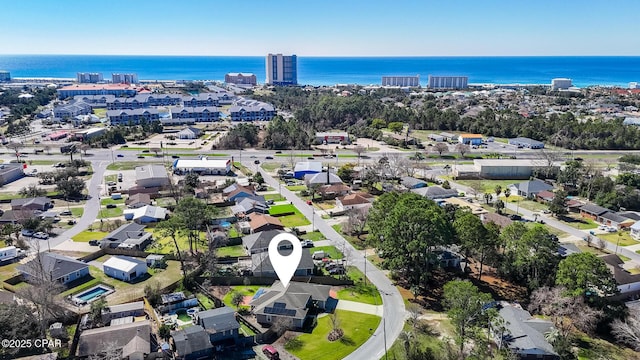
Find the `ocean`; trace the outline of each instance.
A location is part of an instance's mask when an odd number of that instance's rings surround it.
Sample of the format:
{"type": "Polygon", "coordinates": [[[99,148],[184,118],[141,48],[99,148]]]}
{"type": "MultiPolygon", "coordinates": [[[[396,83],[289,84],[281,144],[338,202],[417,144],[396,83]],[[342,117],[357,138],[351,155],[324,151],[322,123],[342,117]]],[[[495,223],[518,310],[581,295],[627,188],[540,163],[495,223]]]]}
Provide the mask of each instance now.
{"type": "MultiPolygon", "coordinates": [[[[426,86],[430,75],[469,76],[469,83],[518,84],[549,84],[552,78],[561,77],[572,78],[575,86],[603,85],[628,86],[628,82],[640,82],[640,56],[626,57],[611,56],[549,57],[304,57],[298,56],[298,81],[300,85],[371,84],[381,84],[381,76],[390,75],[407,76],[420,75],[421,85],[426,86]]],[[[143,80],[222,80],[227,72],[255,73],[259,83],[265,82],[265,58],[261,56],[242,57],[226,56],[120,56],[95,55],[0,55],[0,69],[10,71],[12,77],[18,78],[29,77],[75,78],[76,72],[101,72],[108,80],[113,72],[134,72],[143,80]]]]}

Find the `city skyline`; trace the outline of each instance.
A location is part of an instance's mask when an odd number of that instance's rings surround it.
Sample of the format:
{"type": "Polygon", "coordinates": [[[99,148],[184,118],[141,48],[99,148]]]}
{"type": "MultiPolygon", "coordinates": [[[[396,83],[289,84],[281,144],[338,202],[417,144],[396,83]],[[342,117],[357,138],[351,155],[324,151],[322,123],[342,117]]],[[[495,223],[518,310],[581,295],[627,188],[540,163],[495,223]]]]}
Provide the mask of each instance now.
{"type": "Polygon", "coordinates": [[[556,2],[549,0],[527,3],[498,0],[480,2],[468,0],[453,3],[410,1],[390,4],[381,0],[299,4],[291,0],[264,3],[250,0],[226,3],[193,1],[177,4],[165,0],[132,2],[114,1],[110,3],[67,1],[63,4],[40,1],[3,3],[3,21],[0,25],[0,32],[11,35],[3,41],[0,54],[138,55],[263,56],[269,53],[295,54],[302,57],[418,56],[639,56],[640,40],[628,31],[637,20],[635,16],[640,9],[640,3],[629,0],[618,1],[613,8],[610,2],[598,0],[556,2]]]}

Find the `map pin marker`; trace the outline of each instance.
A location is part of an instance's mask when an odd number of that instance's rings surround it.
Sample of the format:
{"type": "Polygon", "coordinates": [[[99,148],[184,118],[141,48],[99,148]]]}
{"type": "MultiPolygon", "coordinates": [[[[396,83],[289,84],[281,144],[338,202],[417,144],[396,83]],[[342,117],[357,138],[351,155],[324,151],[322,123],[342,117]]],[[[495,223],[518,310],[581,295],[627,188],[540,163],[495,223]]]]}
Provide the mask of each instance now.
{"type": "Polygon", "coordinates": [[[288,233],[281,233],[274,237],[269,244],[268,252],[271,263],[279,279],[285,288],[287,287],[297,268],[300,262],[302,254],[302,246],[299,239],[295,235],[288,233]],[[279,244],[284,241],[289,241],[292,245],[292,250],[290,254],[286,256],[281,255],[278,249],[279,244]]]}

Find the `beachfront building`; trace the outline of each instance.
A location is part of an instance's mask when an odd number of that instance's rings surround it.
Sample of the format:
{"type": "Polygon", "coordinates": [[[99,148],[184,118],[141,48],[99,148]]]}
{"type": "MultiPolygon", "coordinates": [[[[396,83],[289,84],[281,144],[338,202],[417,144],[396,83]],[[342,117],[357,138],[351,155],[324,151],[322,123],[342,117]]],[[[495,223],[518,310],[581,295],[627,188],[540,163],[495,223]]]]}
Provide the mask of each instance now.
{"type": "Polygon", "coordinates": [[[571,79],[567,78],[553,78],[551,82],[551,89],[554,90],[561,90],[561,89],[565,90],[570,88],[573,86],[572,81],[571,79]]]}
{"type": "Polygon", "coordinates": [[[92,105],[88,104],[83,101],[74,101],[70,103],[60,106],[55,107],[53,110],[54,118],[61,119],[69,119],[79,115],[86,115],[91,114],[92,110],[92,105]]]}
{"type": "Polygon", "coordinates": [[[257,83],[257,79],[255,74],[251,73],[227,73],[225,76],[225,83],[231,84],[242,85],[250,85],[255,86],[257,83]]]}
{"type": "Polygon", "coordinates": [[[155,94],[156,95],[148,94],[139,94],[132,97],[124,98],[115,98],[107,100],[106,106],[108,110],[133,109],[139,109],[157,106],[172,106],[181,104],[183,99],[183,95],[173,94],[161,94],[163,95],[155,94]]]}
{"type": "Polygon", "coordinates": [[[232,121],[269,121],[276,115],[276,111],[273,105],[257,101],[240,101],[229,109],[232,121]]]}
{"type": "Polygon", "coordinates": [[[292,55],[288,56],[281,54],[268,54],[266,57],[266,84],[271,85],[297,85],[297,55],[292,55]]]}
{"type": "Polygon", "coordinates": [[[119,83],[134,84],[139,82],[137,74],[133,73],[112,73],[112,83],[118,84],[119,83]]]}
{"type": "Polygon", "coordinates": [[[80,83],[98,83],[104,81],[102,73],[94,73],[78,72],[76,78],[77,82],[80,83]]]}
{"type": "Polygon", "coordinates": [[[10,82],[11,80],[11,76],[9,71],[1,70],[0,73],[0,82],[10,82]]]}
{"type": "Polygon", "coordinates": [[[219,120],[220,116],[220,112],[218,108],[214,106],[202,106],[198,107],[171,107],[169,110],[171,114],[171,122],[167,119],[162,123],[183,124],[192,124],[198,122],[214,122],[219,120]]]}
{"type": "Polygon", "coordinates": [[[183,106],[188,107],[209,107],[214,106],[227,105],[231,104],[234,99],[233,96],[225,92],[219,93],[202,93],[192,96],[185,96],[182,98],[183,106]]]}
{"type": "Polygon", "coordinates": [[[432,89],[464,89],[468,87],[468,76],[435,76],[429,75],[428,80],[428,87],[432,89]]]}
{"type": "Polygon", "coordinates": [[[61,99],[72,97],[79,95],[113,95],[117,97],[128,96],[134,96],[137,92],[136,88],[127,84],[75,84],[73,85],[65,86],[57,90],[58,96],[61,99]]]}
{"type": "Polygon", "coordinates": [[[390,86],[411,87],[420,87],[420,81],[419,74],[415,76],[382,76],[382,86],[390,86]]]}
{"type": "Polygon", "coordinates": [[[107,110],[107,116],[109,120],[111,125],[138,125],[142,122],[152,122],[159,121],[159,112],[157,109],[150,108],[146,109],[120,110],[107,110]]]}
{"type": "Polygon", "coordinates": [[[116,100],[114,95],[79,95],[74,97],[74,101],[81,101],[87,104],[91,105],[92,108],[103,108],[107,107],[107,102],[116,100]]]}
{"type": "Polygon", "coordinates": [[[174,173],[183,174],[191,172],[203,175],[225,175],[231,171],[231,160],[218,160],[220,159],[211,160],[204,156],[199,159],[178,159],[173,163],[174,173]]]}

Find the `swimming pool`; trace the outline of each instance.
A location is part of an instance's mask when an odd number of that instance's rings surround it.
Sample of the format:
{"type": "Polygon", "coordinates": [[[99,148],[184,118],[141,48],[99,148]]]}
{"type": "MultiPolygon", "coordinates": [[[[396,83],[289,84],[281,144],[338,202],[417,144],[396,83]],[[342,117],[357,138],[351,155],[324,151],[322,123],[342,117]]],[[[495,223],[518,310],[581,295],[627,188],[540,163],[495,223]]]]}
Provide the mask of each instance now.
{"type": "Polygon", "coordinates": [[[95,300],[102,296],[107,295],[113,292],[114,290],[104,285],[100,284],[82,292],[78,294],[73,297],[73,301],[77,304],[82,304],[94,301],[95,300]]]}

